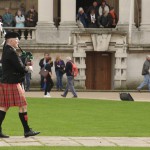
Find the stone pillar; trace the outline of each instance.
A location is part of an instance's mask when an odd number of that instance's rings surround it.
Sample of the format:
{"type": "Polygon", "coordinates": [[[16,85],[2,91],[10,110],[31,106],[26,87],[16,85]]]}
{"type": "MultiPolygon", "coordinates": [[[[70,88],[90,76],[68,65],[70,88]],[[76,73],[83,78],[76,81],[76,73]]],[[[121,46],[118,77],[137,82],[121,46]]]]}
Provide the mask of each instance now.
{"type": "Polygon", "coordinates": [[[124,88],[126,87],[127,75],[127,43],[126,45],[127,41],[127,37],[126,36],[122,36],[122,39],[120,36],[120,40],[117,40],[115,47],[116,51],[115,56],[116,61],[115,66],[114,84],[114,88],[116,89],[120,88],[124,88]]]}
{"type": "Polygon", "coordinates": [[[61,0],[61,17],[60,28],[69,28],[67,27],[72,28],[77,28],[76,19],[76,0],[61,0]]]}
{"type": "Polygon", "coordinates": [[[141,25],[140,29],[143,30],[150,30],[150,17],[149,16],[150,12],[150,8],[147,6],[150,6],[150,0],[142,0],[142,4],[140,5],[142,5],[141,10],[142,11],[141,14],[141,25]]]}
{"type": "MultiPolygon", "coordinates": [[[[117,25],[118,29],[124,30],[128,30],[129,29],[129,25],[130,11],[131,0],[119,0],[119,18],[118,27],[117,25]]],[[[134,20],[134,3],[133,5],[133,10],[132,8],[133,12],[132,11],[133,14],[133,26],[135,29],[134,20]]]]}
{"type": "Polygon", "coordinates": [[[40,24],[44,24],[48,26],[54,27],[53,16],[53,0],[38,0],[38,25],[40,24]]]}
{"type": "Polygon", "coordinates": [[[56,31],[56,27],[54,26],[53,17],[53,0],[38,0],[38,21],[37,26],[36,37],[36,41],[39,43],[50,43],[51,39],[51,31],[56,31]]]}

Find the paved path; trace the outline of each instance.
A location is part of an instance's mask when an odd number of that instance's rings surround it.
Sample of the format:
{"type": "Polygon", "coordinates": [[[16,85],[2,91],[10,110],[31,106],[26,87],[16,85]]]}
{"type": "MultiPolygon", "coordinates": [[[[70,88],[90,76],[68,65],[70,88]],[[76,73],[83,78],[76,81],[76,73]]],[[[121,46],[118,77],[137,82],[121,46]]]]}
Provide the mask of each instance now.
{"type": "MultiPolygon", "coordinates": [[[[90,99],[96,99],[111,100],[120,100],[119,93],[120,92],[77,92],[79,98],[90,99]]],[[[130,92],[131,96],[133,97],[135,101],[149,101],[150,103],[150,92],[140,92],[142,93],[136,92],[130,92]]],[[[38,97],[42,98],[44,96],[44,92],[38,91],[40,92],[27,92],[24,94],[28,97],[38,97]]],[[[52,91],[51,94],[52,98],[62,98],[61,95],[64,92],[60,92],[52,91]]],[[[72,96],[73,95],[69,92],[67,96],[67,98],[71,98],[72,96]]]]}
{"type": "Polygon", "coordinates": [[[39,136],[26,138],[17,136],[15,137],[11,137],[7,139],[0,139],[0,147],[3,146],[84,146],[88,147],[105,146],[109,147],[109,146],[132,147],[150,147],[150,138],[148,138],[142,137],[144,138],[138,137],[135,138],[131,137],[130,138],[124,137],[51,137],[47,136],[41,137],[39,136]]]}
{"type": "MultiPolygon", "coordinates": [[[[150,137],[102,137],[63,137],[43,136],[38,136],[26,138],[17,136],[15,137],[11,137],[7,139],[0,139],[0,146],[88,146],[86,147],[93,146],[118,146],[137,147],[150,147],[150,137]]],[[[96,99],[111,100],[115,100],[119,101],[120,100],[119,96],[119,92],[78,92],[78,96],[79,98],[90,99],[96,99]]],[[[150,102],[150,93],[142,93],[132,92],[129,94],[131,94],[135,101],[145,101],[150,102]]],[[[44,92],[27,92],[24,94],[28,97],[38,97],[42,98],[44,92]]],[[[61,96],[62,92],[52,92],[51,94],[52,98],[61,98],[61,96]]],[[[71,98],[73,96],[69,93],[67,97],[67,98],[71,98]]]]}

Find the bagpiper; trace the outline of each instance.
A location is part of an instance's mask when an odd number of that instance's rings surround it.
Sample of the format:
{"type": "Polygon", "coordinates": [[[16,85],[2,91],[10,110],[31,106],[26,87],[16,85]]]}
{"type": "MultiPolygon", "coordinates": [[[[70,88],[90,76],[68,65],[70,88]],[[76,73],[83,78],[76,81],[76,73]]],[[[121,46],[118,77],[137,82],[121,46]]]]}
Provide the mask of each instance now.
{"type": "Polygon", "coordinates": [[[23,80],[24,81],[25,74],[28,70],[22,62],[16,50],[17,49],[19,44],[20,36],[17,32],[7,32],[5,36],[5,43],[3,47],[2,58],[1,57],[2,65],[2,79],[0,85],[0,138],[7,138],[10,136],[3,134],[2,129],[2,124],[4,120],[6,113],[10,107],[16,106],[19,107],[19,117],[21,122],[24,129],[24,135],[25,137],[34,136],[40,133],[40,132],[33,131],[29,126],[28,123],[27,107],[27,103],[26,99],[24,95],[24,92],[20,84],[23,80]]]}

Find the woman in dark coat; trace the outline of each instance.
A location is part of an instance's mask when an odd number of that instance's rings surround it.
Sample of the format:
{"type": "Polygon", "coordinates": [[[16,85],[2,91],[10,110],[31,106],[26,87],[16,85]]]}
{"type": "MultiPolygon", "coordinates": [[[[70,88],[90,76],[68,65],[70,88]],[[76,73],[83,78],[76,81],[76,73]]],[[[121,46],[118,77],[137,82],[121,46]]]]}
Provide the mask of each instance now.
{"type": "Polygon", "coordinates": [[[51,69],[52,65],[51,67],[52,61],[50,56],[48,59],[47,57],[47,61],[46,59],[47,63],[45,67],[45,71],[46,69],[48,71],[48,75],[44,78],[44,80],[46,84],[45,92],[44,93],[44,97],[48,97],[47,98],[51,97],[50,93],[52,88],[53,88],[54,84],[52,78],[52,70],[51,69]]]}
{"type": "Polygon", "coordinates": [[[24,136],[27,137],[36,135],[40,133],[41,132],[36,132],[30,129],[28,123],[27,108],[27,104],[26,99],[24,95],[24,92],[20,84],[21,83],[24,81],[25,74],[28,70],[27,69],[23,64],[16,50],[18,48],[19,40],[19,34],[15,32],[8,32],[5,36],[6,41],[4,47],[3,46],[2,61],[2,80],[0,86],[0,138],[6,138],[10,137],[2,133],[2,129],[1,127],[7,111],[10,107],[16,106],[19,107],[19,117],[22,123],[24,130],[24,136]]]}

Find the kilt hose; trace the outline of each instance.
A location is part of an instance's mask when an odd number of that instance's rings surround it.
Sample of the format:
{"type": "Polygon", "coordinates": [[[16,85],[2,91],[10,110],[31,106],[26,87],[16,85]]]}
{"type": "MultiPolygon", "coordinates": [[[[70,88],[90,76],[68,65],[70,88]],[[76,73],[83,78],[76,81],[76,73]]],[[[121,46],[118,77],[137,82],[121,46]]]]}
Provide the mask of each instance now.
{"type": "Polygon", "coordinates": [[[20,84],[19,83],[15,84],[0,83],[0,106],[3,107],[8,107],[17,106],[21,107],[27,105],[26,99],[24,95],[24,92],[20,84]]]}

